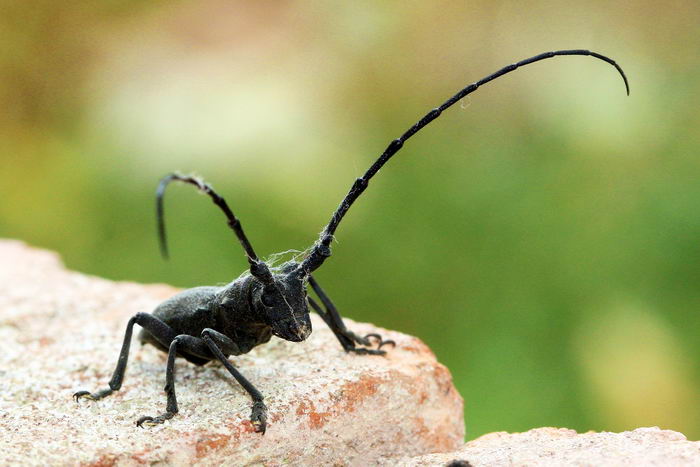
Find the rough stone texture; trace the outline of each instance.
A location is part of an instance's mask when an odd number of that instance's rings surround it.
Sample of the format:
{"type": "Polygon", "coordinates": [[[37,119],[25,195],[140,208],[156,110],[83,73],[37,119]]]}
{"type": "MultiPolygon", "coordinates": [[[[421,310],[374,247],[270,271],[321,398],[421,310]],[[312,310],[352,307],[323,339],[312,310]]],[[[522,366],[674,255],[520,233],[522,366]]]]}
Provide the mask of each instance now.
{"type": "Polygon", "coordinates": [[[685,436],[677,432],[651,427],[620,433],[605,432],[577,434],[576,431],[562,428],[537,428],[524,433],[511,434],[504,432],[490,433],[466,444],[459,450],[451,453],[423,455],[419,457],[387,460],[380,461],[380,465],[422,466],[443,466],[454,460],[468,461],[471,466],[666,466],[700,466],[700,442],[687,441],[685,436]]]}
{"type": "Polygon", "coordinates": [[[0,240],[0,465],[66,465],[97,466],[159,464],[178,465],[358,465],[443,466],[454,460],[466,460],[473,466],[623,465],[700,466],[700,442],[687,441],[681,433],[655,428],[640,428],[627,433],[578,433],[569,429],[541,428],[522,433],[491,433],[463,445],[462,399],[452,385],[449,372],[417,338],[346,320],[351,328],[361,333],[375,331],[398,342],[387,358],[346,355],[325,325],[313,316],[314,334],[303,344],[276,340],[232,361],[264,392],[270,410],[267,435],[254,434],[249,419],[251,400],[220,365],[197,366],[178,361],[176,381],[181,413],[165,425],[138,430],[133,422],[142,415],[158,415],[165,408],[164,383],[165,355],[150,346],[132,345],[129,367],[122,390],[100,402],[72,402],[73,391],[105,388],[114,367],[127,319],[137,311],[148,311],[178,290],[168,286],[116,283],[64,270],[56,254],[27,247],[20,242],[0,240]]]}
{"type": "Polygon", "coordinates": [[[178,359],[176,381],[181,413],[163,425],[146,429],[135,428],[134,421],[142,415],[158,415],[165,407],[164,385],[165,355],[151,346],[133,345],[125,381],[121,391],[101,401],[76,403],[70,398],[74,391],[105,388],[114,367],[128,317],[140,311],[149,311],[177,290],[167,286],[117,283],[64,270],[56,254],[29,248],[18,241],[0,241],[0,465],[135,465],[161,463],[207,465],[339,464],[368,465],[382,458],[454,450],[463,444],[462,400],[452,384],[450,373],[417,338],[347,320],[348,326],[359,333],[378,332],[398,342],[387,358],[345,354],[322,320],[313,318],[314,334],[304,343],[290,343],[276,339],[234,360],[235,365],[265,394],[269,409],[267,434],[254,433],[249,420],[251,400],[220,365],[197,367],[178,359]]]}

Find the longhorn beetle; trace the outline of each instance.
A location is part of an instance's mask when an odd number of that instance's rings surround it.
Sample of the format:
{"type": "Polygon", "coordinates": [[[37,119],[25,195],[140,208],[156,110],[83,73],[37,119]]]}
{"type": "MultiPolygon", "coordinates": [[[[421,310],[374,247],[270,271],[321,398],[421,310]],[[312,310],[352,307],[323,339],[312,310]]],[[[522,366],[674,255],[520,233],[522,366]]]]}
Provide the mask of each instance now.
{"type": "Polygon", "coordinates": [[[614,66],[622,78],[629,96],[629,84],[624,72],[614,60],[589,50],[559,50],[540,54],[507,66],[461,90],[438,107],[431,110],[397,139],[393,140],[362,177],[357,178],[314,244],[300,262],[292,260],[272,269],[257,256],[239,221],[227,204],[206,182],[194,177],[171,173],[161,180],[156,193],[157,221],[161,253],[167,260],[168,254],[164,222],[163,197],[167,185],[173,181],[191,184],[208,196],[222,210],[245,253],[250,270],[224,287],[203,286],[186,290],[161,303],[152,314],[138,312],[128,322],[117,365],[108,387],[94,393],[80,391],[73,394],[76,402],[83,398],[97,401],[120,389],[126,368],[134,324],[143,327],[139,336],[142,343],[149,343],[168,354],[165,390],[167,397],[166,412],[156,417],[144,416],[135,421],[137,426],[160,424],[174,416],[178,411],[175,389],[175,358],[179,356],[198,366],[218,359],[253,399],[251,421],[256,431],[265,433],[267,412],[261,392],[228,361],[227,356],[245,354],[258,345],[268,342],[272,335],[293,342],[301,342],[309,336],[312,330],[308,306],[318,313],[335,335],[345,351],[363,355],[384,355],[383,346],[396,344],[390,340],[383,340],[379,334],[358,335],[347,329],[335,306],[312,275],[331,254],[330,245],[339,224],[352,205],[367,187],[370,180],[403,145],[407,140],[457,102],[483,85],[522,66],[557,56],[572,55],[590,56],[614,66]],[[307,284],[311,286],[321,303],[306,294],[307,284]]]}

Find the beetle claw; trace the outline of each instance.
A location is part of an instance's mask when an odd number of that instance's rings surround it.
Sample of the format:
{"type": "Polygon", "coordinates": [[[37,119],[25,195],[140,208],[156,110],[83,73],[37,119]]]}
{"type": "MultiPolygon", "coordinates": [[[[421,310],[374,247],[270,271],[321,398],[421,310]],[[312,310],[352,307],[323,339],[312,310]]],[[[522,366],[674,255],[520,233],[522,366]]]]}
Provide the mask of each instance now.
{"type": "Polygon", "coordinates": [[[88,391],[79,391],[75,393],[72,396],[76,403],[79,403],[80,398],[85,398],[91,400],[96,400],[90,395],[92,394],[88,391]]]}
{"type": "Polygon", "coordinates": [[[136,426],[142,428],[145,426],[154,426],[159,424],[163,424],[166,420],[170,419],[176,414],[171,412],[166,412],[156,417],[146,416],[139,418],[136,422],[136,426]]]}
{"type": "Polygon", "coordinates": [[[101,399],[113,393],[114,392],[111,388],[107,388],[94,393],[87,391],[79,391],[73,394],[73,398],[78,404],[81,397],[92,401],[96,401],[101,399]]]}
{"type": "Polygon", "coordinates": [[[251,416],[251,421],[255,431],[264,435],[266,431],[267,409],[266,405],[261,401],[255,401],[253,405],[251,416]]]}
{"type": "Polygon", "coordinates": [[[366,340],[369,340],[373,338],[377,340],[380,344],[382,342],[382,338],[380,334],[375,333],[371,333],[364,336],[365,341],[366,340]]]}
{"type": "Polygon", "coordinates": [[[378,348],[378,349],[382,349],[381,348],[386,345],[390,345],[393,347],[391,348],[396,348],[396,342],[393,340],[389,340],[383,341],[383,340],[379,343],[378,348]]]}

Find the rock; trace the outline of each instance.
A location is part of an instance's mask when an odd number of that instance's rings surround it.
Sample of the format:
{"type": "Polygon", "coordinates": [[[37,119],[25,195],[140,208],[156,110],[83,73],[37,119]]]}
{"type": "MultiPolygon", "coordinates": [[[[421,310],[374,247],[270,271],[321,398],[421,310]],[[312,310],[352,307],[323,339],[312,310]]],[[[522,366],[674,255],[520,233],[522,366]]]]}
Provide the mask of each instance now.
{"type": "Polygon", "coordinates": [[[165,355],[151,346],[132,345],[128,370],[121,390],[98,402],[82,401],[77,405],[70,397],[75,391],[105,388],[114,368],[127,321],[135,312],[148,311],[178,290],[168,286],[113,282],[65,270],[55,254],[30,248],[17,241],[0,241],[0,465],[136,465],[160,463],[183,465],[373,464],[385,458],[455,450],[464,443],[463,402],[453,385],[449,372],[419,339],[346,319],[348,327],[360,333],[378,332],[398,343],[387,357],[347,355],[322,321],[313,315],[314,334],[302,344],[275,339],[232,361],[263,393],[269,409],[267,434],[255,433],[249,419],[252,400],[219,364],[197,367],[178,358],[176,384],[181,413],[165,424],[145,429],[136,428],[135,420],[144,415],[156,415],[164,411],[165,355]]]}
{"type": "Polygon", "coordinates": [[[134,313],[150,310],[178,290],[168,286],[117,283],[65,270],[56,254],[27,247],[18,241],[0,241],[0,465],[86,465],[97,466],[159,464],[176,465],[367,465],[444,466],[457,459],[463,466],[538,465],[700,465],[700,442],[689,442],[681,433],[644,427],[624,433],[577,433],[569,429],[541,428],[522,433],[491,433],[463,445],[462,400],[452,384],[450,373],[417,338],[347,320],[348,326],[361,333],[378,332],[399,344],[385,357],[346,355],[324,323],[313,315],[314,334],[304,343],[290,343],[277,339],[231,361],[264,393],[269,410],[267,434],[255,433],[249,419],[251,400],[219,364],[199,367],[177,360],[176,386],[181,413],[163,425],[141,430],[133,424],[141,415],[157,415],[164,410],[165,355],[152,347],[133,344],[123,389],[102,401],[74,403],[70,397],[76,390],[105,388],[114,368],[126,323],[134,313]]]}
{"type": "Polygon", "coordinates": [[[700,442],[687,441],[685,436],[677,432],[652,427],[638,429],[621,433],[599,432],[591,432],[580,434],[573,430],[558,428],[537,428],[524,433],[511,434],[503,432],[491,433],[467,443],[460,449],[451,453],[435,454],[380,461],[380,465],[423,466],[444,466],[453,461],[463,461],[462,466],[596,466],[603,465],[628,466],[700,466],[700,442]]]}

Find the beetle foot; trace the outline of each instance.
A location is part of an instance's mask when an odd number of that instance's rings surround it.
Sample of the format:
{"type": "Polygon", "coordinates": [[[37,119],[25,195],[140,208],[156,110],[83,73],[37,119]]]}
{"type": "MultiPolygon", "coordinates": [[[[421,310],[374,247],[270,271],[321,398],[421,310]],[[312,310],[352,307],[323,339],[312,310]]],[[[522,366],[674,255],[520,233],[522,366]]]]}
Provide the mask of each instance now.
{"type": "Polygon", "coordinates": [[[73,394],[73,398],[77,404],[82,397],[89,400],[96,401],[105,397],[113,393],[114,392],[111,388],[107,388],[94,393],[90,393],[89,391],[79,391],[73,394]]]}
{"type": "Polygon", "coordinates": [[[251,421],[254,427],[255,431],[264,435],[266,430],[267,408],[262,401],[255,401],[253,405],[251,416],[251,421]]]}
{"type": "Polygon", "coordinates": [[[383,340],[382,336],[380,334],[372,333],[364,336],[364,339],[368,340],[373,339],[375,339],[377,344],[377,349],[381,349],[384,345],[391,345],[393,349],[397,346],[394,340],[383,340]]]}
{"type": "Polygon", "coordinates": [[[176,414],[171,412],[166,412],[156,417],[146,416],[139,418],[136,422],[136,426],[143,428],[145,424],[145,426],[154,426],[159,424],[163,424],[167,420],[172,418],[176,414]]]}
{"type": "Polygon", "coordinates": [[[347,351],[363,355],[385,355],[386,351],[380,349],[386,345],[391,345],[392,347],[396,347],[395,341],[391,340],[384,340],[380,334],[374,333],[367,334],[363,337],[359,336],[351,331],[345,330],[343,334],[354,344],[358,344],[365,347],[374,347],[376,344],[376,348],[359,348],[354,346],[346,348],[347,351]]]}
{"type": "Polygon", "coordinates": [[[386,355],[386,351],[377,349],[371,349],[359,347],[354,347],[356,348],[351,348],[347,349],[348,352],[352,352],[355,353],[359,355],[386,355]]]}

